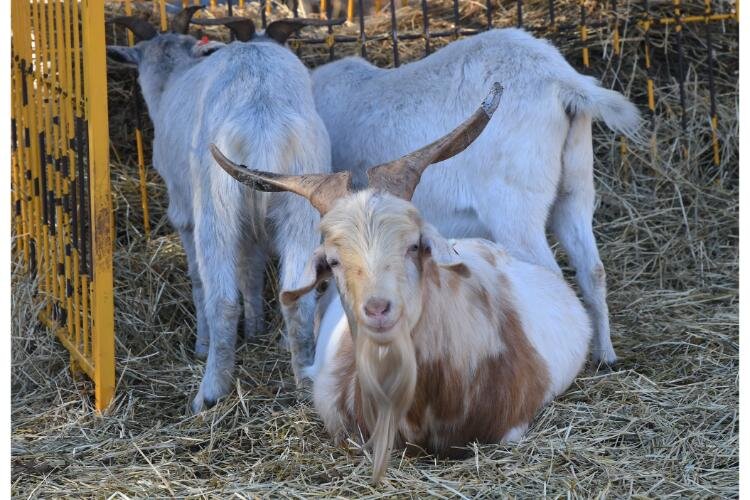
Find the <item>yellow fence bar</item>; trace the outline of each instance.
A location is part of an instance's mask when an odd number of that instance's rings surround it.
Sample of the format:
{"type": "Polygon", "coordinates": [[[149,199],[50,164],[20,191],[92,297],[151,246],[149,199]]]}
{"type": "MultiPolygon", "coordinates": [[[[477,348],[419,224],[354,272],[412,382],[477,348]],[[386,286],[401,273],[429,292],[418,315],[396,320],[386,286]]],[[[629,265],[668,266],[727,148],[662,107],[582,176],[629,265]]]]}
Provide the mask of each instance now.
{"type": "Polygon", "coordinates": [[[38,276],[39,295],[47,304],[39,316],[71,353],[71,368],[83,371],[93,380],[96,409],[103,410],[112,399],[115,386],[112,272],[112,213],[109,171],[104,19],[102,0],[11,0],[12,49],[11,96],[13,149],[11,178],[14,207],[13,227],[17,238],[16,250],[23,257],[27,271],[38,276]]]}
{"type": "MultiPolygon", "coordinates": [[[[141,123],[141,114],[140,104],[134,107],[135,117],[135,138],[140,189],[141,203],[143,215],[143,222],[144,232],[147,238],[150,238],[150,217],[147,184],[147,180],[141,123]]],[[[125,14],[129,16],[132,14],[132,9],[131,0],[125,0],[125,14]]],[[[128,42],[130,46],[134,45],[134,34],[129,30],[127,30],[128,42]]],[[[189,0],[183,0],[183,7],[187,6],[189,0]]],[[[140,100],[140,95],[135,97],[140,100]]],[[[135,89],[135,78],[133,86],[135,89]]]]}
{"type": "MultiPolygon", "coordinates": [[[[104,27],[104,6],[101,0],[84,0],[85,12],[83,17],[84,37],[84,53],[88,55],[85,75],[87,102],[86,109],[89,120],[88,124],[90,173],[92,198],[90,215],[92,230],[92,257],[96,290],[92,303],[92,326],[99,332],[114,332],[112,256],[113,217],[110,188],[108,112],[106,70],[106,45],[104,27]]],[[[95,373],[97,408],[102,409],[100,402],[110,402],[114,392],[114,335],[94,335],[92,344],[95,373]]]]}
{"type": "Polygon", "coordinates": [[[166,32],[168,29],[168,20],[166,10],[166,0],[159,0],[159,5],[160,27],[162,32],[166,32]]]}

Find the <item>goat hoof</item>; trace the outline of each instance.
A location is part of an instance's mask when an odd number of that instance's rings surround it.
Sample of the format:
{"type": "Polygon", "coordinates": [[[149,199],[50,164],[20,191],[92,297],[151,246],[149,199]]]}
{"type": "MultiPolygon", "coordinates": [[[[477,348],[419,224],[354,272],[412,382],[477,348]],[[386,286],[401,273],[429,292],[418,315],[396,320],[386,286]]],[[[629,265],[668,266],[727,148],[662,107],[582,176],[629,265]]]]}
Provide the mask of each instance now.
{"type": "Polygon", "coordinates": [[[205,361],[207,359],[209,347],[208,344],[196,343],[194,353],[195,357],[199,360],[205,361]]]}
{"type": "Polygon", "coordinates": [[[261,322],[253,321],[245,321],[243,327],[244,340],[247,342],[250,342],[257,338],[258,335],[262,333],[264,329],[261,322]]]}
{"type": "Polygon", "coordinates": [[[611,362],[600,361],[597,367],[597,371],[608,372],[613,372],[619,370],[619,363],[616,358],[615,361],[611,362]]]}
{"type": "Polygon", "coordinates": [[[215,406],[217,399],[204,397],[200,391],[193,400],[191,406],[192,413],[196,415],[215,406]]]}
{"type": "Polygon", "coordinates": [[[604,349],[595,349],[592,353],[592,357],[594,365],[601,366],[605,366],[612,367],[616,364],[618,360],[613,348],[609,347],[604,349]]]}

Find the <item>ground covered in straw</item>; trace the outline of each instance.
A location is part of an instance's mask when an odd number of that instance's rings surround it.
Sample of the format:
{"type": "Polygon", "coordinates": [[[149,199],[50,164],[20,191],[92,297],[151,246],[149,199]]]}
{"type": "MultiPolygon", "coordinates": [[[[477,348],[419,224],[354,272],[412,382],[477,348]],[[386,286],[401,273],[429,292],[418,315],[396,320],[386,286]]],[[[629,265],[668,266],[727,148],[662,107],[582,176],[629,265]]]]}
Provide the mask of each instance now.
{"type": "MultiPolygon", "coordinates": [[[[435,496],[439,497],[640,496],[736,496],[738,492],[738,297],[737,30],[731,26],[717,30],[717,87],[722,165],[711,166],[709,106],[702,32],[686,32],[687,130],[681,130],[674,66],[675,48],[656,38],[658,108],[655,123],[647,123],[644,143],[628,143],[628,155],[620,158],[618,139],[596,126],[598,204],[595,227],[609,281],[609,300],[614,341],[621,363],[612,371],[599,371],[589,365],[569,391],[539,414],[527,436],[518,444],[474,446],[474,458],[460,461],[396,457],[382,485],[369,485],[369,458],[354,444],[334,448],[304,394],[295,393],[286,353],[277,348],[280,323],[269,298],[269,334],[238,347],[237,383],[233,394],[200,416],[186,416],[188,403],[200,383],[202,363],[193,359],[194,319],[184,255],[165,218],[165,190],[153,171],[149,175],[152,239],[145,239],[131,136],[130,77],[121,71],[110,71],[113,192],[117,224],[115,263],[118,396],[104,416],[93,415],[89,382],[71,378],[66,351],[37,323],[33,283],[14,266],[12,334],[12,493],[18,496],[108,496],[117,492],[130,496],[191,496],[238,493],[243,496],[435,496]],[[655,148],[648,142],[652,129],[657,133],[655,148]]],[[[644,75],[635,44],[618,84],[646,111],[644,75]]],[[[614,61],[605,42],[595,42],[592,73],[612,85],[614,61]]],[[[580,49],[558,38],[572,63],[579,64],[580,49]]]]}

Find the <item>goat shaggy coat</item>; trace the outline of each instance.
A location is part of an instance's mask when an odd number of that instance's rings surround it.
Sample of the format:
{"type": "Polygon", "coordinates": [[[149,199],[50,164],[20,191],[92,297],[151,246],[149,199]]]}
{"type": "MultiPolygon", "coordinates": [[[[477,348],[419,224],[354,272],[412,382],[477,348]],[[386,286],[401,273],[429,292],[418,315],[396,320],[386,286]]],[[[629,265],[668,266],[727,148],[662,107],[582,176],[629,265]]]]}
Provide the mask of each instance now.
{"type": "MultiPolygon", "coordinates": [[[[390,354],[400,349],[393,344],[376,345],[368,358],[360,352],[368,341],[355,321],[350,320],[333,286],[327,293],[334,295],[320,322],[315,363],[306,371],[313,381],[314,404],[329,432],[339,440],[351,436],[368,438],[374,429],[366,414],[371,391],[362,385],[362,362],[378,364],[379,376],[386,379],[414,369],[416,378],[402,413],[395,415],[395,445],[409,444],[440,455],[461,456],[470,442],[490,443],[519,440],[540,408],[567,389],[584,365],[592,333],[587,315],[576,295],[560,276],[541,266],[522,262],[491,241],[480,239],[445,240],[411,209],[406,212],[407,223],[400,223],[391,208],[395,205],[402,211],[406,203],[390,196],[367,191],[342,200],[322,221],[324,241],[333,243],[339,255],[358,253],[367,263],[361,267],[377,274],[373,253],[387,239],[390,247],[402,248],[396,243],[410,230],[421,231],[422,248],[404,268],[405,282],[418,282],[417,289],[410,289],[402,283],[400,300],[420,310],[406,339],[406,353],[390,354]],[[353,227],[366,228],[355,243],[350,236],[353,227]],[[381,235],[386,225],[391,226],[391,236],[381,235]]],[[[392,269],[396,269],[395,252],[382,259],[392,269]]],[[[360,269],[347,257],[341,257],[342,265],[360,269]]],[[[344,293],[345,303],[358,301],[344,293]]],[[[315,279],[311,267],[306,281],[315,279]]]]}
{"type": "Polygon", "coordinates": [[[399,157],[435,139],[459,124],[494,81],[505,86],[504,104],[477,142],[469,150],[426,171],[412,199],[427,221],[433,223],[446,237],[483,236],[503,245],[511,255],[561,273],[546,238],[547,225],[554,232],[572,263],[596,333],[593,345],[594,360],[611,363],[617,359],[610,338],[605,275],[592,229],[595,195],[593,178],[592,119],[602,119],[611,129],[631,133],[639,123],[638,110],[619,93],[601,88],[593,78],[578,74],[552,45],[517,29],[496,29],[451,43],[424,59],[394,69],[380,69],[355,56],[320,66],[312,72],[316,105],[332,139],[332,157],[334,171],[353,170],[356,184],[363,185],[367,168],[399,157]]]}

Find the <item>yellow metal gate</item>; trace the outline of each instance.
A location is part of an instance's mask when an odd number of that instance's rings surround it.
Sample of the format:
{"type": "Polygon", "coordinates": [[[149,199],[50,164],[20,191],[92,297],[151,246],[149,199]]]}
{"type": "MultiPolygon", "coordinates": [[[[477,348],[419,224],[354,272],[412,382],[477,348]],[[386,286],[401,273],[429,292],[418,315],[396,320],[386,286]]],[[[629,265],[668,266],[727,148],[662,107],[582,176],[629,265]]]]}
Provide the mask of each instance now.
{"type": "Polygon", "coordinates": [[[112,269],[113,220],[110,195],[109,152],[104,24],[104,2],[100,0],[12,0],[12,192],[14,211],[15,250],[22,254],[26,269],[38,278],[38,294],[46,305],[41,318],[70,352],[72,368],[86,373],[94,381],[97,410],[105,409],[112,398],[115,386],[112,269]]]}

